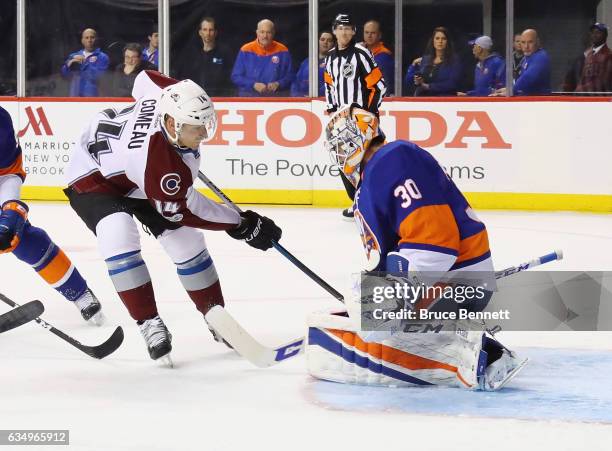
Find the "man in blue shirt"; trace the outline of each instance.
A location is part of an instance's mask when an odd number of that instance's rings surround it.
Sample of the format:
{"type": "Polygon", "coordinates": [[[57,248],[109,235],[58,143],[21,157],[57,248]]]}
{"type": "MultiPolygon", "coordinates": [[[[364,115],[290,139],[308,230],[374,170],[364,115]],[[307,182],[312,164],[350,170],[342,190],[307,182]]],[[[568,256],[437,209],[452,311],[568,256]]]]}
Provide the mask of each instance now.
{"type": "Polygon", "coordinates": [[[285,45],[274,40],[275,30],[274,24],[271,20],[265,19],[258,23],[255,40],[242,46],[237,56],[231,75],[231,80],[238,88],[238,96],[288,96],[290,86],[293,80],[292,60],[289,51],[285,45]]]}
{"type": "MultiPolygon", "coordinates": [[[[331,31],[326,30],[320,33],[318,44],[319,49],[318,54],[319,57],[318,94],[321,97],[325,96],[325,84],[324,79],[325,59],[329,51],[334,47],[335,39],[331,31]]],[[[302,61],[291,87],[291,97],[303,97],[309,95],[308,89],[309,87],[309,59],[307,58],[302,61]]]]}
{"type": "Polygon", "coordinates": [[[84,48],[76,52],[71,53],[65,61],[61,69],[62,76],[70,81],[70,96],[92,97],[99,96],[98,83],[103,73],[107,71],[109,64],[109,57],[99,49],[95,47],[96,35],[96,31],[90,28],[82,31],[81,42],[84,48]]]}
{"type": "Polygon", "coordinates": [[[159,34],[157,30],[153,30],[148,36],[149,45],[143,50],[142,55],[143,61],[147,61],[152,64],[157,68],[159,68],[159,34]]]}
{"type": "MultiPolygon", "coordinates": [[[[513,89],[514,95],[537,95],[550,94],[551,90],[551,68],[550,59],[547,53],[540,45],[540,41],[536,30],[532,29],[526,29],[521,35],[521,45],[524,56],[519,66],[518,75],[514,83],[513,89]]],[[[496,91],[496,95],[505,95],[505,88],[501,88],[496,91]]]]}
{"type": "Polygon", "coordinates": [[[473,47],[473,54],[478,61],[475,68],[474,75],[474,89],[467,92],[457,92],[457,96],[488,96],[492,94],[497,90],[505,86],[505,62],[503,58],[496,53],[492,53],[493,41],[489,36],[481,36],[470,43],[473,47]]]}

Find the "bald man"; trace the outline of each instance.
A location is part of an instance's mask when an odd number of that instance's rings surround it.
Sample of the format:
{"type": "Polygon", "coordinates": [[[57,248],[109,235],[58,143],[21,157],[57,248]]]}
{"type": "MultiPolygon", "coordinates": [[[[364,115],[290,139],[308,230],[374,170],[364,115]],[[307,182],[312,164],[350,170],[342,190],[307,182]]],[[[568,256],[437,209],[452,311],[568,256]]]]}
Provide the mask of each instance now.
{"type": "Polygon", "coordinates": [[[231,75],[231,80],[238,87],[238,96],[253,97],[287,96],[293,79],[292,58],[286,46],[274,40],[275,32],[274,23],[268,19],[264,19],[257,24],[256,39],[242,46],[237,56],[231,75]]]}
{"type": "Polygon", "coordinates": [[[521,35],[521,47],[524,56],[519,66],[518,75],[515,82],[514,91],[514,95],[534,95],[549,94],[551,91],[551,68],[549,56],[545,50],[541,47],[539,38],[536,30],[532,29],[526,29],[521,35]]]}
{"type": "Polygon", "coordinates": [[[99,81],[103,73],[107,71],[109,64],[109,60],[108,56],[95,46],[97,35],[95,29],[87,28],[81,33],[81,44],[84,46],[81,50],[71,53],[67,58],[61,68],[61,73],[64,78],[70,81],[70,96],[95,97],[100,95],[98,87],[99,81]]]}
{"type": "Polygon", "coordinates": [[[388,90],[386,96],[393,95],[395,82],[394,67],[395,69],[393,54],[382,42],[382,32],[380,23],[376,20],[369,20],[364,24],[363,31],[363,43],[373,55],[374,59],[381,70],[388,90]]]}

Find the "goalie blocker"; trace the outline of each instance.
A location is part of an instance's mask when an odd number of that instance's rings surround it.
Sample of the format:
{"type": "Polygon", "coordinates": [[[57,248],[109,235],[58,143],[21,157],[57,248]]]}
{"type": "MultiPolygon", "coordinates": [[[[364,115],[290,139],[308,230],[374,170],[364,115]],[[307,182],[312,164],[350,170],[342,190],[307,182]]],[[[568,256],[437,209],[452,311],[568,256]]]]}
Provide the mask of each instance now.
{"type": "Polygon", "coordinates": [[[306,348],[307,365],[309,373],[316,378],[343,383],[396,387],[438,385],[458,387],[473,390],[495,391],[500,389],[523,368],[528,359],[520,359],[512,352],[487,335],[484,329],[466,321],[456,321],[455,332],[425,333],[396,333],[383,340],[366,342],[360,338],[353,322],[344,311],[312,313],[308,319],[308,334],[306,348]]]}

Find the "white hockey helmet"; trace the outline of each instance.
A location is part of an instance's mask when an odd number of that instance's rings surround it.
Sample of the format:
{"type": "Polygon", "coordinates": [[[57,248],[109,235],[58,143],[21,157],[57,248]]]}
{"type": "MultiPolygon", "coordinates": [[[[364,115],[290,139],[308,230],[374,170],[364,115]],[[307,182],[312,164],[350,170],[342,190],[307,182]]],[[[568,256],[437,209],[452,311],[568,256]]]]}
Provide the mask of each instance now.
{"type": "Polygon", "coordinates": [[[360,166],[365,154],[373,139],[380,135],[378,118],[369,111],[354,107],[346,107],[333,114],[325,130],[326,136],[325,146],[330,155],[332,162],[340,168],[350,182],[357,188],[360,178],[360,166]]]}
{"type": "Polygon", "coordinates": [[[164,88],[160,98],[159,109],[161,125],[172,144],[178,147],[178,142],[180,135],[182,126],[186,124],[197,126],[205,126],[206,131],[206,135],[203,142],[208,141],[214,137],[217,126],[217,119],[213,103],[203,88],[191,80],[187,79],[164,88]],[[171,116],[175,122],[176,135],[172,136],[166,128],[165,123],[165,115],[171,116]]]}

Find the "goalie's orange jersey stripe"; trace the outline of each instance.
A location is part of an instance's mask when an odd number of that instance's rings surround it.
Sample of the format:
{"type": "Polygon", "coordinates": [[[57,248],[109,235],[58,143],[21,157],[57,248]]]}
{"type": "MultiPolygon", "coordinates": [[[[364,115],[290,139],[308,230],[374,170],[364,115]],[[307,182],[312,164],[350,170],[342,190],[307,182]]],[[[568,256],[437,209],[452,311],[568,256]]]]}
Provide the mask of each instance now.
{"type": "Polygon", "coordinates": [[[38,271],[39,275],[48,283],[51,285],[55,284],[63,278],[71,268],[72,264],[71,262],[61,249],[58,254],[43,268],[38,271]]]}
{"type": "Polygon", "coordinates": [[[449,371],[455,373],[460,381],[468,387],[472,387],[460,374],[457,367],[448,364],[412,354],[375,342],[364,342],[357,334],[353,332],[335,329],[325,329],[330,333],[337,337],[345,343],[377,359],[397,365],[410,370],[423,370],[440,369],[449,371]]]}
{"type": "Polygon", "coordinates": [[[478,233],[462,240],[461,240],[459,248],[459,255],[457,259],[457,263],[479,257],[490,250],[487,230],[485,229],[478,233]]]}
{"type": "Polygon", "coordinates": [[[411,243],[432,245],[450,249],[458,252],[460,248],[460,244],[459,231],[453,214],[450,208],[446,203],[442,205],[429,205],[420,207],[411,212],[401,223],[399,229],[400,240],[399,243],[411,243]]]}
{"type": "Polygon", "coordinates": [[[9,166],[5,168],[0,168],[0,176],[12,174],[19,175],[23,180],[27,176],[23,169],[22,159],[22,155],[20,153],[13,163],[9,166]]]}

